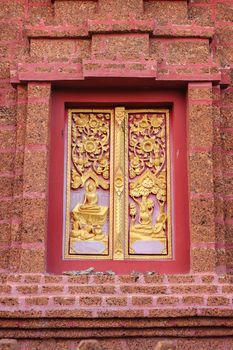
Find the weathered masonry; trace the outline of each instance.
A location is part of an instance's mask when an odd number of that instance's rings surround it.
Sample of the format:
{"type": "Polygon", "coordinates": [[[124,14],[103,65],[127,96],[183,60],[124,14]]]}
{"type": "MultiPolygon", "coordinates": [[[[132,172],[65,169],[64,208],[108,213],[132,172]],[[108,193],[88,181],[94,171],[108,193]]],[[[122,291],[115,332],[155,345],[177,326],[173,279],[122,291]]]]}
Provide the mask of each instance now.
{"type": "Polygon", "coordinates": [[[104,349],[132,350],[140,347],[150,350],[163,338],[171,337],[178,349],[200,349],[230,350],[233,346],[232,276],[233,266],[233,107],[232,69],[233,65],[233,2],[228,0],[2,0],[0,10],[0,210],[0,338],[14,340],[8,346],[18,346],[20,350],[39,349],[74,349],[81,339],[97,339],[104,349]],[[89,275],[68,275],[63,272],[93,268],[89,275]]]}

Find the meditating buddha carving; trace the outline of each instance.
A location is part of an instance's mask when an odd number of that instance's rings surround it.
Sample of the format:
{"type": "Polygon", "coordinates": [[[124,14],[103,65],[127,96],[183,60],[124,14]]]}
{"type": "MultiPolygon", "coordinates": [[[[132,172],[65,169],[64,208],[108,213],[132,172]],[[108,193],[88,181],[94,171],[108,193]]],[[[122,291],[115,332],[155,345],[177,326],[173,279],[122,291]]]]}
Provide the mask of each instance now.
{"type": "Polygon", "coordinates": [[[85,192],[84,199],[82,204],[78,203],[73,210],[71,215],[72,223],[72,227],[71,238],[74,238],[84,240],[88,240],[92,239],[97,240],[104,240],[105,236],[102,232],[102,227],[106,221],[107,217],[108,209],[107,207],[98,205],[98,197],[96,192],[97,188],[95,181],[93,179],[89,179],[86,183],[85,188],[85,192]]]}
{"type": "Polygon", "coordinates": [[[80,205],[79,210],[80,212],[84,212],[86,213],[88,212],[93,213],[97,213],[101,211],[101,209],[99,205],[97,204],[98,202],[98,197],[96,193],[96,185],[94,181],[95,180],[90,179],[86,184],[86,190],[83,204],[80,205]]]}

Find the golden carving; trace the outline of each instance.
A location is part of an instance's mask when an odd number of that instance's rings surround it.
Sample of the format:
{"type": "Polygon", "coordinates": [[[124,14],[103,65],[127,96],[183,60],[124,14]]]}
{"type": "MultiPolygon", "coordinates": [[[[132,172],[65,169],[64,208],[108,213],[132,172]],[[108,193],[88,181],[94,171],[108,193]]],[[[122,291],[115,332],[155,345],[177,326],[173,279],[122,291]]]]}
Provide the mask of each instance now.
{"type": "Polygon", "coordinates": [[[72,133],[72,162],[73,166],[72,171],[72,180],[71,184],[73,189],[77,189],[85,184],[85,174],[89,171],[98,176],[100,175],[104,178],[101,182],[105,184],[101,187],[109,187],[108,182],[103,180],[109,180],[109,137],[110,113],[73,113],[72,120],[73,118],[72,133]]]}
{"type": "Polygon", "coordinates": [[[108,208],[104,206],[98,206],[98,197],[96,191],[96,183],[91,179],[87,181],[86,186],[85,194],[83,204],[77,204],[73,210],[71,215],[72,225],[71,237],[83,240],[89,240],[94,238],[96,240],[105,240],[107,236],[102,233],[102,227],[106,221],[108,212],[108,208]]]}
{"type": "Polygon", "coordinates": [[[165,170],[157,177],[149,170],[147,169],[142,176],[140,176],[138,180],[130,183],[130,196],[133,198],[134,202],[130,202],[130,214],[131,218],[130,232],[130,236],[132,240],[136,239],[148,239],[152,237],[164,237],[165,235],[167,215],[164,212],[164,202],[166,198],[166,185],[165,170]],[[151,194],[155,194],[160,205],[160,213],[157,218],[155,226],[152,223],[152,217],[155,203],[153,199],[149,197],[151,194]],[[135,223],[135,219],[138,214],[138,224],[135,223]],[[139,208],[138,213],[137,211],[137,206],[139,208]],[[136,199],[140,197],[142,199],[136,199]],[[135,202],[137,204],[136,208],[135,202]]]}
{"type": "Polygon", "coordinates": [[[165,162],[165,147],[166,143],[165,136],[165,132],[164,115],[151,114],[151,116],[147,114],[137,114],[135,115],[130,115],[129,126],[130,124],[129,147],[129,155],[130,165],[129,170],[130,174],[130,178],[134,178],[139,175],[143,173],[149,167],[153,173],[158,174],[161,170],[165,162]]]}
{"type": "MultiPolygon", "coordinates": [[[[84,254],[88,257],[88,254],[103,255],[109,255],[111,247],[111,243],[109,237],[109,233],[106,231],[109,209],[107,205],[99,205],[97,189],[101,188],[104,190],[108,190],[110,186],[110,118],[111,112],[80,111],[76,110],[69,115],[69,131],[71,134],[71,142],[69,142],[71,149],[71,167],[69,166],[71,177],[71,187],[73,192],[78,194],[83,186],[85,189],[84,197],[82,203],[78,203],[70,213],[71,231],[68,224],[70,246],[69,250],[71,254],[84,254]],[[98,242],[102,242],[100,246],[98,242]]],[[[112,224],[111,216],[109,224],[112,224]]],[[[70,177],[68,175],[68,182],[70,177]]]]}
{"type": "Polygon", "coordinates": [[[66,226],[65,258],[76,258],[82,254],[82,259],[107,259],[112,258],[116,260],[130,259],[171,258],[171,232],[170,205],[168,121],[169,113],[165,110],[137,110],[126,111],[124,107],[116,107],[114,112],[110,110],[69,110],[68,132],[66,226]],[[138,252],[138,241],[149,241],[160,241],[163,245],[159,253],[142,253],[138,252]],[[102,248],[96,252],[91,247],[95,244],[102,248]],[[73,198],[80,198],[74,204],[73,198]]]}
{"type": "Polygon", "coordinates": [[[122,194],[124,187],[124,178],[123,171],[120,169],[119,168],[116,172],[115,179],[115,190],[118,196],[120,196],[122,194]]]}
{"type": "Polygon", "coordinates": [[[126,114],[125,109],[124,107],[119,107],[115,108],[115,119],[119,127],[120,126],[124,124],[125,123],[123,123],[125,119],[126,114]]]}
{"type": "Polygon", "coordinates": [[[124,166],[125,144],[125,135],[124,128],[126,113],[124,107],[116,107],[115,110],[115,125],[114,150],[114,161],[112,165],[114,168],[114,177],[115,191],[116,195],[114,197],[114,245],[113,258],[115,259],[122,260],[124,257],[124,221],[125,201],[124,196],[121,195],[123,191],[124,187],[124,177],[123,172],[124,166]]]}
{"type": "Polygon", "coordinates": [[[164,114],[141,114],[137,113],[129,115],[129,177],[134,180],[130,182],[129,194],[132,199],[129,203],[130,227],[130,250],[131,255],[134,250],[131,245],[137,241],[152,240],[159,240],[166,241],[166,229],[167,215],[164,208],[167,199],[166,160],[165,116],[164,114]],[[155,223],[153,224],[154,209],[156,202],[159,207],[159,212],[157,215],[155,223]]]}

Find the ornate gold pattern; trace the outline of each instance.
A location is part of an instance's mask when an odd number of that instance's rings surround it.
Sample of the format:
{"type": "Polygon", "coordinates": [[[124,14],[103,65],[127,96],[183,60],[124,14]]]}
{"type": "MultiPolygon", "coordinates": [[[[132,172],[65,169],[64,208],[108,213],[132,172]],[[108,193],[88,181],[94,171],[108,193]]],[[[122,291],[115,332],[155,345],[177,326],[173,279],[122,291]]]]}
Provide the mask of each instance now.
{"type": "Polygon", "coordinates": [[[145,114],[142,115],[138,113],[139,114],[130,114],[129,121],[130,130],[129,141],[129,149],[130,171],[130,177],[134,178],[137,176],[142,174],[147,168],[151,169],[152,173],[157,174],[161,171],[165,161],[165,147],[166,143],[165,136],[165,131],[164,114],[151,114],[153,115],[145,114]]]}
{"type": "Polygon", "coordinates": [[[67,155],[66,220],[65,258],[98,259],[107,259],[112,258],[116,260],[131,259],[166,259],[172,257],[171,234],[170,190],[169,145],[169,112],[165,110],[130,110],[126,111],[124,107],[117,107],[114,114],[112,110],[69,110],[67,155]],[[139,253],[135,245],[139,242],[153,241],[160,242],[163,246],[159,253],[139,253]],[[100,253],[81,253],[76,251],[77,242],[89,243],[98,242],[104,247],[100,253]],[[80,193],[74,206],[70,207],[71,199],[71,193],[80,193]],[[102,199],[103,192],[110,195],[108,203],[102,199]]]}
{"type": "Polygon", "coordinates": [[[68,118],[68,142],[67,149],[68,153],[67,172],[67,192],[66,225],[66,244],[65,257],[74,257],[79,255],[83,258],[111,258],[112,240],[111,232],[112,228],[112,215],[109,211],[108,205],[99,205],[99,198],[98,189],[102,188],[101,196],[106,191],[112,193],[112,186],[110,176],[110,142],[112,142],[112,131],[110,127],[110,117],[113,111],[83,110],[70,110],[68,118]],[[70,191],[72,191],[73,198],[80,198],[83,192],[83,198],[82,202],[78,201],[73,209],[70,211],[70,200],[71,196],[70,191]],[[85,188],[84,194],[82,188],[85,188]]]}
{"type": "Polygon", "coordinates": [[[114,146],[115,150],[114,155],[114,162],[113,164],[115,177],[114,181],[115,185],[115,191],[116,195],[114,197],[114,243],[113,258],[117,260],[124,260],[124,219],[123,221],[124,215],[125,205],[124,200],[124,196],[121,195],[125,186],[124,184],[125,180],[123,175],[124,171],[124,165],[125,139],[124,126],[126,113],[124,107],[116,107],[115,110],[115,129],[114,146]]]}
{"type": "Polygon", "coordinates": [[[167,209],[165,209],[167,204],[167,178],[166,155],[166,113],[134,113],[129,113],[129,172],[129,177],[132,179],[129,184],[129,197],[130,195],[129,208],[130,223],[129,226],[129,254],[137,254],[134,248],[134,242],[151,241],[161,241],[165,247],[160,254],[167,254],[167,241],[168,237],[167,226],[167,209]],[[155,206],[157,205],[157,213],[155,213],[155,206]]]}
{"type": "Polygon", "coordinates": [[[98,197],[96,193],[96,183],[91,179],[86,182],[86,189],[83,204],[77,204],[75,208],[72,210],[71,217],[72,225],[71,238],[84,240],[88,240],[93,239],[107,242],[107,235],[102,233],[102,227],[106,221],[108,212],[108,208],[105,206],[98,206],[98,197]]]}
{"type": "MultiPolygon", "coordinates": [[[[77,189],[85,184],[84,180],[85,174],[89,170],[98,176],[101,175],[105,181],[109,179],[109,135],[110,113],[95,113],[73,113],[72,118],[73,122],[72,129],[72,162],[73,166],[72,171],[72,188],[77,189]]],[[[106,181],[104,186],[108,186],[106,181]]]]}

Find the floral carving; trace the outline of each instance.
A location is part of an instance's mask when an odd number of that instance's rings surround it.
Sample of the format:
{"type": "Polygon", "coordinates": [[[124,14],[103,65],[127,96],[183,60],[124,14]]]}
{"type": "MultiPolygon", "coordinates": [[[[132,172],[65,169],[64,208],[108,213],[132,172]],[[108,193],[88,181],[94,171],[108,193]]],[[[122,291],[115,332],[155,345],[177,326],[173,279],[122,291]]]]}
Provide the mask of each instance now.
{"type": "Polygon", "coordinates": [[[98,176],[102,176],[104,180],[109,180],[109,139],[110,117],[109,113],[73,113],[72,120],[73,120],[72,127],[72,182],[71,184],[73,189],[77,189],[84,184],[83,177],[84,173],[90,170],[98,176]]]}
{"type": "MultiPolygon", "coordinates": [[[[143,241],[150,239],[161,239],[166,241],[166,229],[167,215],[166,211],[167,191],[166,147],[166,141],[165,132],[166,134],[165,114],[161,113],[155,114],[150,113],[146,114],[129,114],[129,175],[131,180],[129,185],[131,201],[129,203],[129,214],[131,218],[130,227],[130,240],[131,244],[130,249],[131,254],[135,254],[133,247],[134,242],[143,241]],[[157,205],[157,210],[156,219],[153,214],[157,205]]],[[[167,253],[166,248],[163,254],[167,253]]]]}
{"type": "Polygon", "coordinates": [[[144,114],[143,116],[140,114],[131,114],[129,117],[129,126],[130,124],[129,133],[129,140],[130,138],[129,151],[130,166],[129,170],[130,174],[130,178],[134,178],[139,175],[141,175],[148,167],[155,175],[160,172],[165,162],[165,146],[166,142],[165,137],[165,121],[164,114],[144,114]]]}

